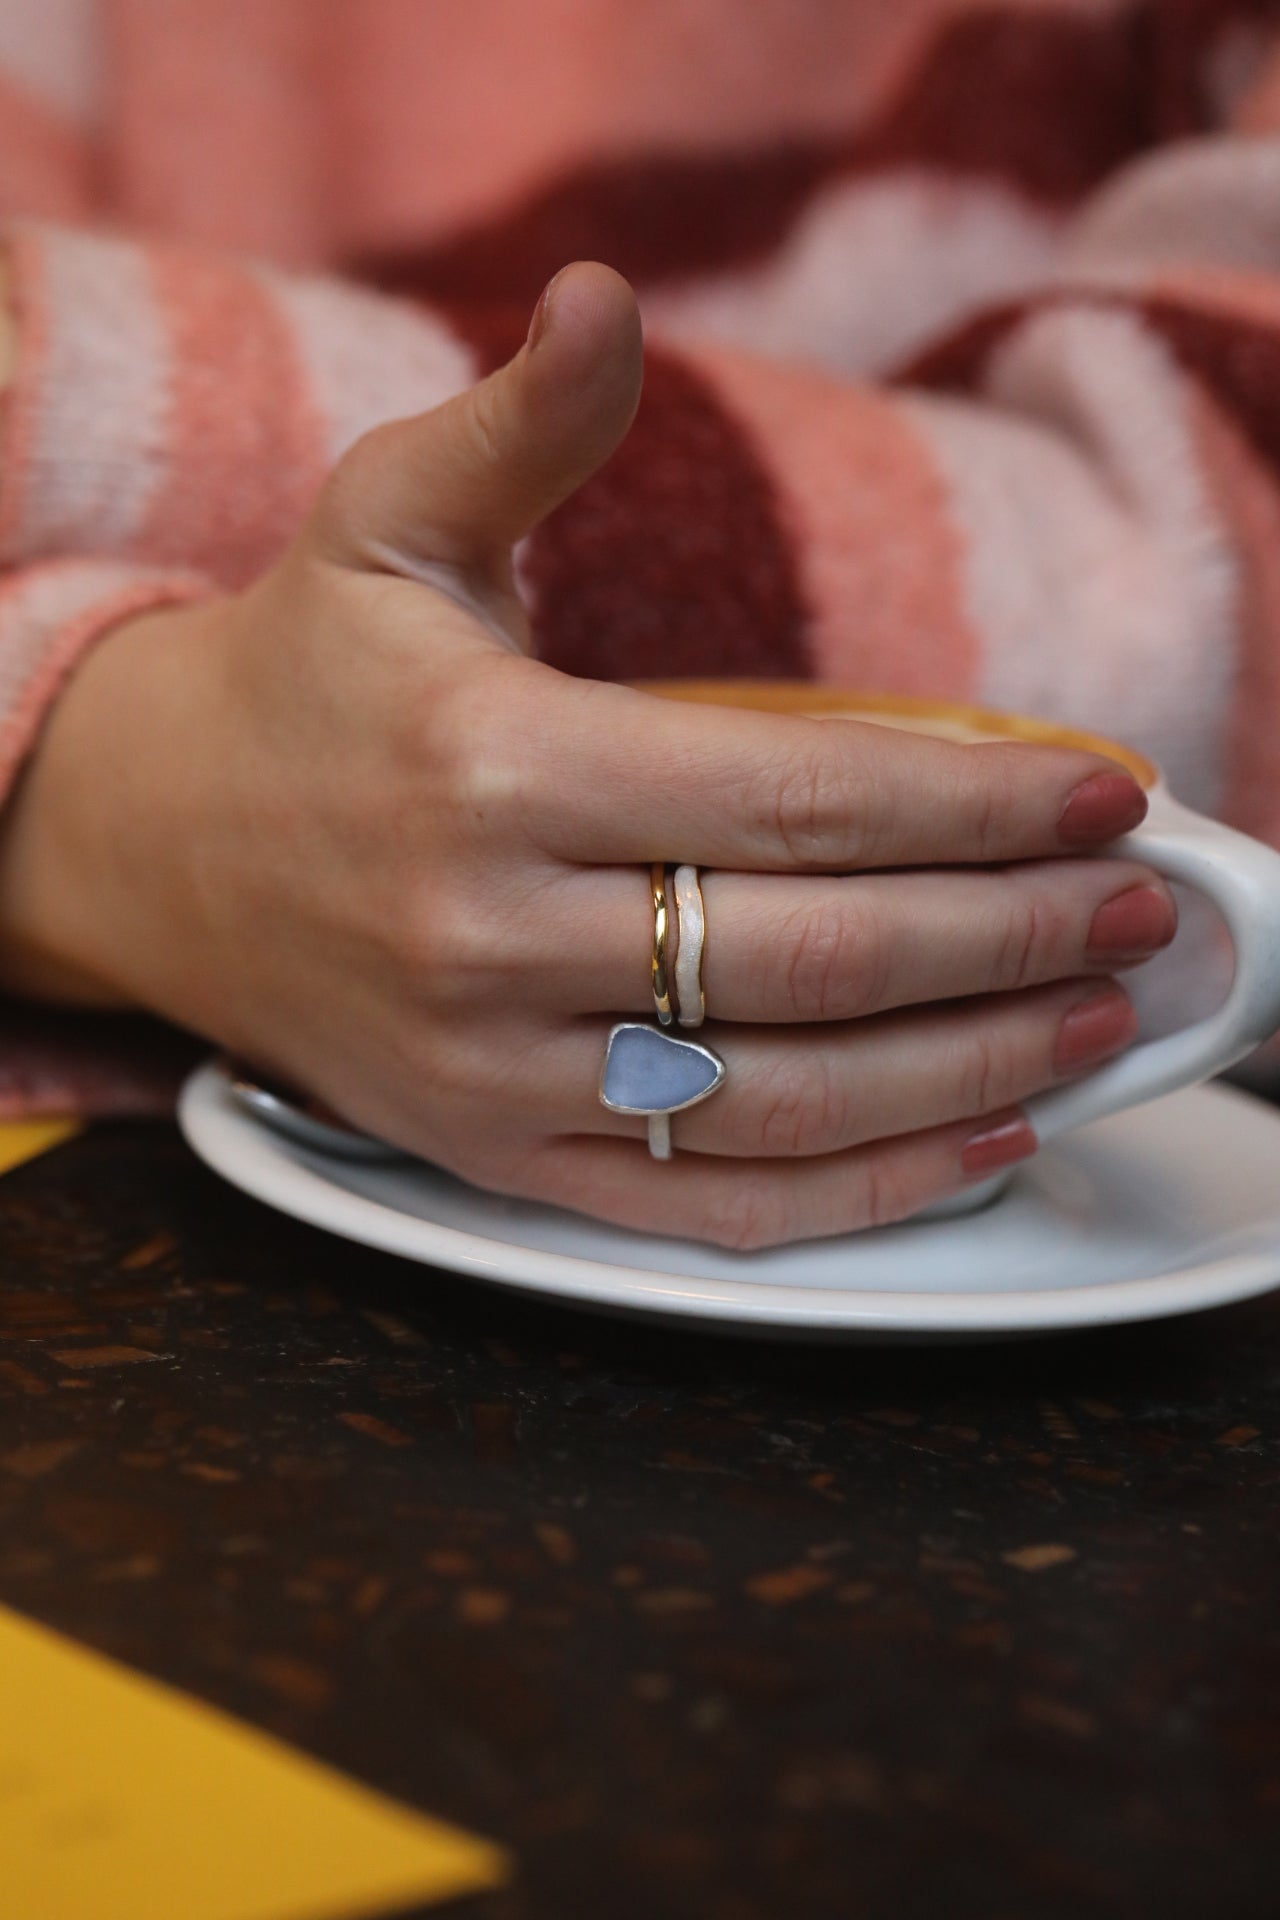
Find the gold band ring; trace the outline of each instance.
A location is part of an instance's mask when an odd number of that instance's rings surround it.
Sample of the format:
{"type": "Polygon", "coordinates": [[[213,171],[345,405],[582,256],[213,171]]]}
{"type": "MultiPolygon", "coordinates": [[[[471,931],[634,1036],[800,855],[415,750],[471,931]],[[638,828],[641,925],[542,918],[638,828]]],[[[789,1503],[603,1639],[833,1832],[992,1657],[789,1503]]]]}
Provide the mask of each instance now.
{"type": "Polygon", "coordinates": [[[665,864],[659,861],[652,863],[650,872],[654,925],[651,971],[651,984],[657,1018],[663,1027],[671,1026],[674,1018],[670,994],[667,961],[668,913],[665,864]]]}

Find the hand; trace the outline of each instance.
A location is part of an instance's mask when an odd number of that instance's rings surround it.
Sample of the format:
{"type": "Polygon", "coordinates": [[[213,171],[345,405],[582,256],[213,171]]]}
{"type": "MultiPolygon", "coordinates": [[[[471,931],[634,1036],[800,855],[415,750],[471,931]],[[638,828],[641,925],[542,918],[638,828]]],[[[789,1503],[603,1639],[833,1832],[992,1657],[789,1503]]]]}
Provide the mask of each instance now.
{"type": "Polygon", "coordinates": [[[28,991],[151,1007],[310,1091],[358,1126],[488,1186],[624,1222],[747,1248],[903,1216],[1033,1145],[1015,1103],[1122,1046],[1133,1034],[1127,999],[1105,976],[1171,936],[1174,910],[1162,882],[1129,862],[1067,859],[1136,823],[1146,803],[1126,774],[1084,752],[1022,746],[962,746],[871,726],[696,707],[560,675],[520,652],[528,634],[511,575],[511,546],[603,460],[627,429],[639,391],[641,334],[630,289],[604,267],[577,266],[554,283],[539,336],[497,375],[429,415],[375,430],[344,459],[299,541],[272,573],[239,597],[142,618],[109,634],[73,676],[11,810],[0,855],[0,935],[11,984],[28,991]],[[642,1121],[606,1113],[596,1091],[611,1019],[649,1013],[649,861],[696,861],[706,872],[708,1038],[728,1063],[725,1090],[674,1120],[675,1160],[650,1159],[642,1121]]]}

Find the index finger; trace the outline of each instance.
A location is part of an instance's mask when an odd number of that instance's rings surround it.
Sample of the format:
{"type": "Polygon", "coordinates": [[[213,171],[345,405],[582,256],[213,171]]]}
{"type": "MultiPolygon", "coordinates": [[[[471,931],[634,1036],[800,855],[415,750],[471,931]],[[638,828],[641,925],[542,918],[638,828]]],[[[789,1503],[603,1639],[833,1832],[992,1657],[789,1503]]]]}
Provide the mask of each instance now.
{"type": "Polygon", "coordinates": [[[663,859],[759,871],[845,871],[918,865],[1000,863],[1091,850],[1136,827],[1148,811],[1145,792],[1131,773],[1104,755],[1073,747],[1010,742],[965,743],[841,716],[819,718],[683,703],[614,684],[567,681],[556,690],[542,689],[543,725],[523,741],[522,802],[527,829],[547,851],[573,861],[607,864],[663,859]]]}

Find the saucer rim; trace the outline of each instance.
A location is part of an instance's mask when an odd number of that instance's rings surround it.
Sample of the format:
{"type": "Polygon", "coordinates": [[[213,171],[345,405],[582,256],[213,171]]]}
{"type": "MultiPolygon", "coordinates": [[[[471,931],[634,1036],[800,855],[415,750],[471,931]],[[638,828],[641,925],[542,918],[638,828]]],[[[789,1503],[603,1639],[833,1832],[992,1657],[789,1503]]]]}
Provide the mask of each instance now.
{"type": "MultiPolygon", "coordinates": [[[[1280,1286],[1280,1214],[1274,1243],[1134,1279],[1022,1291],[892,1292],[785,1286],[750,1279],[751,1254],[724,1256],[744,1264],[741,1280],[670,1273],[520,1245],[413,1215],[357,1192],[315,1170],[298,1150],[235,1105],[222,1064],[212,1059],[192,1072],[179,1095],[178,1123],[196,1155],[233,1185],[277,1210],[356,1243],[495,1284],[584,1307],[685,1320],[695,1325],[838,1333],[946,1335],[1050,1332],[1155,1319],[1242,1301],[1280,1286]]],[[[1233,1088],[1214,1084],[1165,1097],[1244,1103],[1280,1131],[1280,1114],[1264,1102],[1233,1088]]]]}

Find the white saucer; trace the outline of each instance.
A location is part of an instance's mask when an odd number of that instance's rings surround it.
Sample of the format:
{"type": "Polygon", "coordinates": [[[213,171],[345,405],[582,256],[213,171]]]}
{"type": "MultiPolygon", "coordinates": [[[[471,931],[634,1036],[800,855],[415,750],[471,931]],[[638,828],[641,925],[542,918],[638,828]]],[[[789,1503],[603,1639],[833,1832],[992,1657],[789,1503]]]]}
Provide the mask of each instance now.
{"type": "Polygon", "coordinates": [[[842,1338],[942,1338],[1044,1331],[1144,1320],[1238,1301],[1280,1285],[1280,1111],[1220,1084],[1190,1089],[1080,1130],[1026,1164],[1004,1196],[980,1214],[742,1255],[611,1228],[559,1209],[497,1198],[421,1162],[401,1158],[381,1164],[337,1159],[284,1139],[234,1104],[219,1064],[198,1068],[183,1090],[179,1120],[194,1151],[230,1182],[288,1214],[371,1247],[570,1303],[753,1330],[842,1338]]]}

